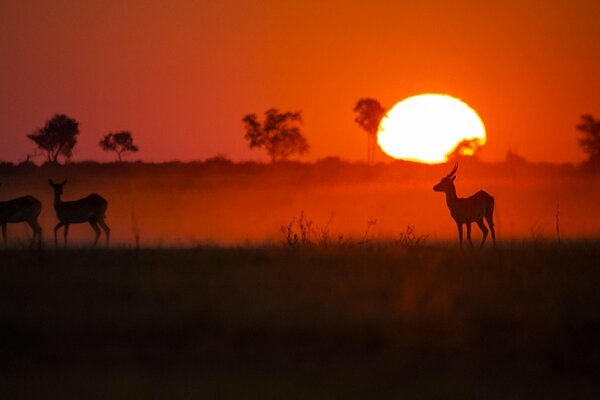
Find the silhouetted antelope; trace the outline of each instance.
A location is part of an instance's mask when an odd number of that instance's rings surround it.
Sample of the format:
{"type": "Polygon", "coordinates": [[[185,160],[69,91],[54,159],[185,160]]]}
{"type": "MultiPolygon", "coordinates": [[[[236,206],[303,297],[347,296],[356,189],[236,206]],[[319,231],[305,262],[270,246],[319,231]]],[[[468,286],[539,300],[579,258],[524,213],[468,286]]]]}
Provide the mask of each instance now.
{"type": "Polygon", "coordinates": [[[37,219],[41,212],[42,206],[41,202],[34,197],[29,195],[5,201],[0,202],[0,222],[2,229],[3,240],[5,249],[7,246],[7,223],[14,223],[25,222],[33,229],[33,235],[30,246],[34,245],[37,237],[38,245],[41,248],[42,238],[42,230],[37,220],[37,219]]]}
{"type": "Polygon", "coordinates": [[[101,231],[98,225],[105,231],[106,237],[106,245],[109,246],[110,229],[106,224],[104,220],[107,207],[107,201],[101,196],[95,193],[91,194],[84,198],[73,201],[63,202],[60,198],[63,193],[63,186],[67,183],[67,179],[61,183],[55,183],[49,178],[49,182],[54,191],[54,206],[59,223],[54,228],[55,247],[58,247],[57,231],[64,226],[64,247],[67,248],[67,240],[69,225],[88,222],[96,234],[94,245],[96,245],[101,234],[101,231]]]}
{"type": "Polygon", "coordinates": [[[490,230],[495,248],[495,232],[493,219],[494,203],[494,198],[489,194],[482,190],[467,198],[458,198],[454,184],[455,174],[459,164],[455,164],[454,168],[448,175],[441,179],[439,183],[433,187],[434,191],[446,193],[446,202],[452,217],[456,222],[458,229],[460,244],[462,248],[463,236],[463,230],[462,225],[466,223],[467,229],[467,237],[472,247],[471,234],[471,223],[476,222],[483,234],[483,238],[480,247],[483,247],[488,234],[488,230],[483,221],[485,217],[490,230]]]}

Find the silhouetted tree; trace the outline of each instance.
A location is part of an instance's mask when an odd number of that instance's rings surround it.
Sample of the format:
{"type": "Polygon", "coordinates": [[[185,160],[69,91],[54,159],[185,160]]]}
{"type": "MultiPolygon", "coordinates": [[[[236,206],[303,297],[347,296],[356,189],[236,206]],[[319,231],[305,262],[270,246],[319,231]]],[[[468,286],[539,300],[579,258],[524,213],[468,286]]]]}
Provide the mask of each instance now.
{"type": "Polygon", "coordinates": [[[73,149],[77,143],[77,136],[79,133],[79,122],[63,114],[57,114],[46,122],[45,126],[26,136],[30,139],[38,146],[38,148],[46,153],[48,161],[58,163],[58,157],[63,156],[67,161],[71,158],[73,149]]]}
{"type": "Polygon", "coordinates": [[[481,139],[464,139],[458,143],[452,151],[447,155],[448,159],[457,160],[466,157],[476,157],[477,152],[481,146],[481,139]]]}
{"type": "Polygon", "coordinates": [[[357,102],[353,110],[356,114],[355,121],[362,129],[366,131],[368,136],[367,149],[367,162],[370,164],[374,161],[375,151],[376,136],[380,122],[386,112],[386,108],[382,107],[378,100],[370,98],[360,98],[357,102]]]}
{"type": "Polygon", "coordinates": [[[588,161],[596,166],[600,166],[600,120],[596,120],[592,115],[587,114],[581,116],[581,123],[575,127],[585,136],[578,141],[583,150],[588,156],[588,161]]]}
{"type": "Polygon", "coordinates": [[[299,126],[302,122],[301,112],[289,112],[281,113],[274,109],[270,109],[265,112],[265,117],[262,123],[258,121],[256,114],[250,114],[245,116],[242,120],[244,124],[246,133],[244,137],[249,143],[249,148],[264,148],[271,159],[271,161],[284,160],[295,153],[301,155],[307,153],[310,148],[306,139],[302,134],[299,126]]]}
{"type": "Polygon", "coordinates": [[[125,153],[131,153],[139,151],[139,148],[133,144],[133,139],[131,134],[128,130],[116,133],[109,133],[105,135],[103,139],[99,142],[99,146],[105,151],[114,151],[117,155],[119,162],[123,161],[122,160],[122,155],[125,153]]]}

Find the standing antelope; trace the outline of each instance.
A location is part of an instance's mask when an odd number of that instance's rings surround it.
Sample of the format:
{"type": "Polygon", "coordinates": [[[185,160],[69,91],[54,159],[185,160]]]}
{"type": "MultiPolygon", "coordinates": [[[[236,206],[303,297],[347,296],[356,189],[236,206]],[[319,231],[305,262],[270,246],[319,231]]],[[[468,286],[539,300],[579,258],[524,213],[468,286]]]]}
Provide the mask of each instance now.
{"type": "Polygon", "coordinates": [[[63,202],[60,198],[63,193],[63,186],[67,183],[67,179],[61,183],[55,183],[49,178],[49,182],[54,191],[54,206],[59,223],[54,228],[55,247],[58,247],[57,231],[64,226],[64,247],[67,248],[67,237],[70,224],[83,223],[88,222],[96,234],[94,245],[96,245],[101,234],[99,226],[105,231],[106,237],[106,245],[109,246],[110,229],[106,224],[104,220],[107,207],[107,201],[101,196],[95,193],[91,194],[84,198],[73,201],[63,202]]]}
{"type": "Polygon", "coordinates": [[[459,237],[461,248],[463,240],[463,229],[462,225],[466,223],[467,231],[467,237],[471,246],[473,246],[471,239],[471,223],[476,222],[483,234],[483,238],[480,247],[483,247],[488,234],[488,230],[483,221],[485,219],[491,231],[494,246],[495,248],[495,232],[493,219],[494,203],[494,198],[489,194],[482,190],[467,198],[457,198],[456,191],[454,184],[455,176],[458,166],[458,162],[449,174],[441,179],[439,183],[434,186],[433,190],[437,192],[444,192],[446,195],[446,202],[452,217],[457,223],[459,237]]]}
{"type": "Polygon", "coordinates": [[[33,247],[37,237],[38,246],[41,247],[42,241],[42,230],[37,220],[37,219],[41,212],[42,205],[40,201],[34,197],[29,195],[5,201],[0,202],[0,222],[2,229],[4,247],[7,248],[7,223],[14,223],[25,222],[33,229],[33,235],[30,246],[33,247]]]}

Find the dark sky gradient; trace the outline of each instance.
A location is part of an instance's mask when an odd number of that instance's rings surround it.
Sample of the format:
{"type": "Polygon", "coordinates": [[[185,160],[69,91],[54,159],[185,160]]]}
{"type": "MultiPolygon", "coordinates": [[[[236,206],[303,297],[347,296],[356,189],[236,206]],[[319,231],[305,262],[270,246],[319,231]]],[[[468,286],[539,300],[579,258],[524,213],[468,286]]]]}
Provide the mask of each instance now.
{"type": "Polygon", "coordinates": [[[142,151],[134,157],[150,161],[203,159],[219,154],[238,160],[267,158],[260,152],[248,150],[243,140],[242,115],[275,107],[285,110],[303,110],[305,133],[313,147],[308,160],[334,155],[354,161],[366,158],[366,137],[353,122],[352,107],[358,98],[371,95],[388,107],[408,96],[425,92],[447,93],[463,99],[479,112],[488,129],[488,144],[480,155],[485,160],[501,160],[509,148],[534,161],[577,162],[585,157],[577,145],[576,123],[582,113],[600,114],[600,3],[592,1],[414,1],[221,1],[188,2],[136,1],[119,2],[93,1],[78,2],[2,1],[0,7],[0,160],[22,161],[33,145],[25,136],[57,112],[66,113],[81,121],[81,136],[74,158],[106,160],[115,158],[102,152],[96,144],[107,131],[130,129],[142,151]]]}

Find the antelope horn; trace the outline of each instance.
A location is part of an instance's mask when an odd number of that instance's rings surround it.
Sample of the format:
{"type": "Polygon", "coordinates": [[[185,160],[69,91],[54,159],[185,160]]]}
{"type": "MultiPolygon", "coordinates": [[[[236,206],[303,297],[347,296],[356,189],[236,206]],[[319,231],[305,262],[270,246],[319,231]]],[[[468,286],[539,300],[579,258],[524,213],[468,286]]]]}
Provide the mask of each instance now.
{"type": "Polygon", "coordinates": [[[455,175],[456,172],[458,168],[458,162],[456,162],[454,167],[450,173],[446,176],[446,178],[450,178],[455,175]]]}

